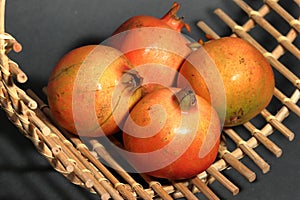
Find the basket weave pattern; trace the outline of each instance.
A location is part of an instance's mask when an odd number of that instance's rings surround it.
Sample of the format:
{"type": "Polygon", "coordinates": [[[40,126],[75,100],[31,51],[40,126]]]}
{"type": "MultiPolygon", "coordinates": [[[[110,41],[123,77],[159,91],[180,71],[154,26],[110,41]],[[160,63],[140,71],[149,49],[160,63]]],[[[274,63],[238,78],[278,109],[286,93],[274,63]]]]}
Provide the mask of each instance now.
{"type": "MultiPolygon", "coordinates": [[[[291,142],[294,138],[294,133],[284,125],[284,121],[292,112],[300,117],[300,109],[298,105],[300,94],[300,79],[289,67],[282,64],[279,60],[287,51],[300,60],[300,50],[292,43],[300,32],[300,20],[294,18],[282,7],[278,4],[278,0],[265,0],[265,4],[259,10],[254,10],[242,0],[233,0],[241,9],[249,15],[249,20],[243,25],[238,24],[220,9],[215,9],[215,14],[232,29],[232,37],[240,37],[246,40],[256,47],[267,59],[274,68],[293,84],[293,93],[289,96],[276,87],[273,96],[281,102],[281,107],[274,115],[265,108],[260,114],[265,120],[265,125],[259,129],[250,121],[242,125],[251,133],[251,138],[244,141],[235,128],[227,128],[223,130],[223,136],[229,137],[236,145],[235,150],[229,151],[223,141],[219,147],[219,157],[206,171],[187,181],[168,181],[162,182],[144,174],[139,174],[139,178],[126,172],[122,168],[110,155],[102,144],[96,139],[90,139],[87,146],[77,137],[58,127],[51,119],[51,114],[47,103],[42,101],[32,90],[23,90],[17,85],[26,81],[27,77],[15,62],[9,59],[7,55],[9,51],[13,50],[17,52],[21,50],[21,46],[13,37],[5,32],[4,22],[5,0],[0,0],[1,7],[0,14],[0,104],[10,120],[22,133],[32,141],[36,148],[49,162],[55,169],[73,183],[79,185],[96,194],[103,199],[134,199],[138,197],[144,199],[151,199],[155,198],[170,199],[185,197],[189,199],[198,199],[194,194],[200,191],[209,199],[220,199],[209,187],[209,183],[216,180],[235,195],[239,192],[239,188],[221,172],[231,166],[250,182],[255,180],[256,174],[239,160],[246,155],[265,173],[269,171],[270,166],[254,149],[259,145],[263,145],[277,157],[281,157],[282,149],[267,137],[275,132],[283,134],[291,142]],[[260,26],[273,37],[277,40],[278,44],[272,51],[268,51],[248,33],[256,26],[260,26]],[[263,17],[273,10],[290,25],[288,33],[284,36],[263,17]],[[112,171],[99,161],[99,157],[117,169],[112,171]],[[139,183],[142,177],[143,183],[139,183]]],[[[197,25],[203,32],[214,38],[220,38],[204,21],[199,21],[197,25]]],[[[120,145],[119,141],[112,136],[111,140],[120,145]]],[[[300,4],[299,0],[295,0],[295,6],[300,4]]]]}

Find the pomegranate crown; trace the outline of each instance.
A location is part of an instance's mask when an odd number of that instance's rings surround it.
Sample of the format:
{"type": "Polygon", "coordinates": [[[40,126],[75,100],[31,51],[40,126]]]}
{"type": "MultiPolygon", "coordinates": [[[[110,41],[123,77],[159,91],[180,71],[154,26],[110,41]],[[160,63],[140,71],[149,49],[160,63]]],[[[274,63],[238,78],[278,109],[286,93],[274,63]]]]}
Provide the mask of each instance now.
{"type": "Polygon", "coordinates": [[[171,27],[172,29],[180,32],[184,26],[185,27],[189,33],[191,29],[189,25],[183,21],[184,17],[183,16],[179,17],[178,18],[177,13],[180,8],[180,4],[179,4],[176,2],[174,2],[171,8],[161,19],[163,21],[171,27]]]}

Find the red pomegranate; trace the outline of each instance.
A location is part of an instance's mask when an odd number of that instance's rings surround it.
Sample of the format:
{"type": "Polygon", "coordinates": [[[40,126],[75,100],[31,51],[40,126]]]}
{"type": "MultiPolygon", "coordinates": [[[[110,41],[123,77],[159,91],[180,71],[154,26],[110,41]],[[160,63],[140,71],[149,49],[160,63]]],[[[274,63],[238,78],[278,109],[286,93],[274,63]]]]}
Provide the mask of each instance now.
{"type": "Polygon", "coordinates": [[[189,32],[190,30],[190,26],[183,21],[183,17],[179,17],[176,15],[181,5],[175,2],[172,6],[170,10],[160,19],[152,16],[142,15],[132,17],[127,20],[116,29],[113,34],[117,34],[126,31],[137,28],[146,27],[150,27],[167,28],[180,32],[183,27],[185,27],[189,32]]]}
{"type": "Polygon", "coordinates": [[[176,14],[180,7],[179,3],[174,3],[172,7],[161,19],[150,16],[141,15],[132,17],[123,23],[113,34],[108,44],[120,50],[121,50],[143,78],[145,83],[155,82],[165,86],[170,86],[174,85],[175,79],[178,70],[185,58],[191,51],[187,44],[189,40],[180,33],[183,27],[190,31],[189,25],[183,22],[183,18],[177,17],[176,14]],[[150,74],[155,77],[159,77],[154,80],[149,77],[150,74]]]}
{"type": "Polygon", "coordinates": [[[192,177],[203,171],[212,164],[216,157],[218,152],[219,138],[221,129],[219,119],[217,114],[213,108],[208,102],[191,91],[177,88],[165,88],[158,89],[146,95],[135,105],[125,123],[123,131],[123,140],[125,149],[130,152],[128,159],[139,172],[147,173],[155,177],[171,179],[183,179],[192,177]]]}

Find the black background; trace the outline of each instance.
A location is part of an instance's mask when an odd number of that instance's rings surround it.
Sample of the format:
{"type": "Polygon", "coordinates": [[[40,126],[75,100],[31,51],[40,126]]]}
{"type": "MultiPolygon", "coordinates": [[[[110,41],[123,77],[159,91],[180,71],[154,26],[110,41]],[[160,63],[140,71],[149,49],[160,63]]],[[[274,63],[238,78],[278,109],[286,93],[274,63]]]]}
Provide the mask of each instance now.
{"type": "MultiPolygon", "coordinates": [[[[107,1],[93,0],[84,1],[80,0],[16,0],[8,1],[6,7],[6,31],[14,36],[23,46],[23,51],[18,54],[13,53],[9,56],[18,63],[28,76],[30,80],[21,87],[31,88],[42,97],[41,89],[46,85],[49,74],[51,70],[61,56],[73,48],[86,44],[97,44],[105,39],[126,19],[132,16],[142,14],[160,17],[169,9],[174,1],[168,0],[111,0],[107,1]]],[[[4,111],[0,111],[0,199],[18,200],[16,199],[31,200],[42,199],[47,200],[74,199],[72,200],[99,199],[96,195],[91,194],[80,187],[72,184],[60,174],[52,169],[48,163],[35,149],[31,141],[24,137],[9,121],[5,115],[4,111]]],[[[265,175],[246,157],[242,159],[257,175],[257,179],[254,183],[250,183],[232,169],[224,172],[241,190],[237,196],[233,196],[217,182],[212,184],[212,189],[223,199],[300,199],[300,158],[299,119],[295,114],[291,114],[284,122],[295,134],[295,140],[290,142],[277,131],[270,138],[283,149],[283,156],[277,158],[261,146],[257,148],[257,152],[271,165],[271,171],[265,175]]],[[[204,34],[195,25],[197,21],[203,20],[222,36],[230,35],[230,29],[212,12],[217,8],[221,8],[240,24],[247,20],[247,15],[231,1],[225,0],[177,0],[182,5],[178,15],[185,15],[185,21],[191,25],[192,31],[187,34],[195,39],[204,38],[204,34]]],[[[254,37],[269,50],[273,49],[276,41],[258,27],[253,33],[254,37]]],[[[286,34],[288,25],[273,12],[266,17],[277,28],[286,34]]],[[[288,54],[281,61],[288,66],[299,76],[299,61],[288,54]]],[[[299,7],[291,0],[283,0],[279,2],[295,17],[299,16],[299,7]]],[[[285,88],[289,96],[294,89],[289,89],[289,83],[277,74],[276,85],[281,89],[285,88]]],[[[262,0],[253,0],[250,5],[257,10],[262,4],[262,0]]],[[[281,106],[274,98],[272,110],[276,111],[281,106]]],[[[300,46],[298,37],[296,46],[300,46]]]]}

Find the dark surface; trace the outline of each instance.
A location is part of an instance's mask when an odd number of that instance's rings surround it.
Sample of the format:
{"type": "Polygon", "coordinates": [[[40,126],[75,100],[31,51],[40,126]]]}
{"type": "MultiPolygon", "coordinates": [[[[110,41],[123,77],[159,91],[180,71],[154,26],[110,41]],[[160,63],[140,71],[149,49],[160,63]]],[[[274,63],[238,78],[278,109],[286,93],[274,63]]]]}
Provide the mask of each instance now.
{"type": "MultiPolygon", "coordinates": [[[[49,74],[52,68],[61,56],[72,48],[86,44],[99,43],[109,36],[124,20],[134,15],[143,14],[160,17],[169,9],[173,1],[167,0],[112,0],[108,1],[92,0],[87,1],[77,0],[54,0],[50,1],[30,0],[15,0],[7,2],[6,19],[6,31],[14,36],[23,46],[23,51],[18,54],[11,53],[11,58],[16,61],[27,74],[30,80],[22,87],[32,89],[42,96],[41,89],[46,85],[49,74]]],[[[0,111],[0,199],[22,200],[33,200],[37,199],[50,200],[71,199],[75,200],[92,199],[99,199],[96,195],[91,194],[80,187],[72,184],[60,174],[52,169],[48,163],[35,149],[31,141],[26,138],[9,122],[3,111],[0,111]]],[[[232,169],[225,172],[228,178],[232,180],[241,190],[237,196],[233,196],[217,182],[212,184],[212,189],[223,199],[271,199],[276,200],[300,198],[300,153],[300,143],[299,134],[300,124],[299,117],[292,113],[284,122],[295,134],[295,140],[290,142],[277,131],[270,138],[283,149],[283,154],[279,159],[262,147],[258,147],[257,151],[271,166],[270,172],[264,175],[246,156],[243,160],[257,175],[257,179],[254,183],[250,183],[232,169]]],[[[248,17],[233,2],[225,0],[194,0],[186,1],[180,0],[181,8],[178,15],[185,15],[185,21],[191,25],[192,31],[189,35],[195,39],[203,38],[203,34],[194,24],[199,20],[203,20],[222,36],[228,35],[230,31],[217,16],[212,13],[215,8],[221,8],[238,22],[243,23],[248,17]]],[[[271,49],[275,46],[274,40],[267,37],[265,32],[257,30],[259,34],[254,33],[257,39],[271,49]]],[[[281,61],[295,69],[291,69],[299,76],[299,61],[291,56],[285,56],[281,61]]],[[[290,0],[285,0],[281,3],[296,17],[299,13],[299,7],[290,0]]],[[[273,24],[286,34],[286,23],[282,23],[277,16],[273,13],[267,17],[272,20],[273,24]]],[[[281,89],[287,87],[288,95],[293,91],[289,89],[285,79],[277,75],[278,80],[276,84],[281,89]]],[[[251,4],[254,8],[259,8],[263,1],[254,0],[251,4]]],[[[271,109],[275,110],[280,108],[274,99],[274,105],[271,109]]]]}

